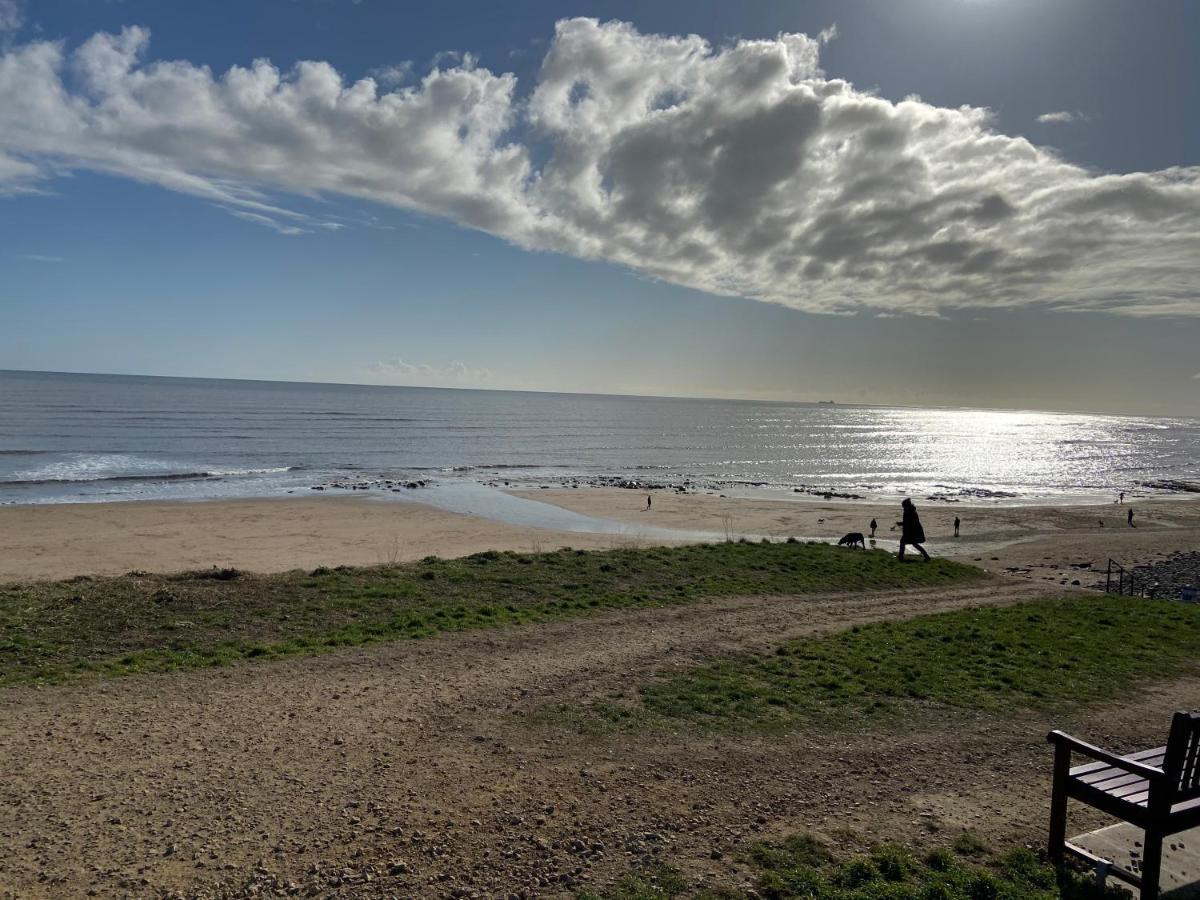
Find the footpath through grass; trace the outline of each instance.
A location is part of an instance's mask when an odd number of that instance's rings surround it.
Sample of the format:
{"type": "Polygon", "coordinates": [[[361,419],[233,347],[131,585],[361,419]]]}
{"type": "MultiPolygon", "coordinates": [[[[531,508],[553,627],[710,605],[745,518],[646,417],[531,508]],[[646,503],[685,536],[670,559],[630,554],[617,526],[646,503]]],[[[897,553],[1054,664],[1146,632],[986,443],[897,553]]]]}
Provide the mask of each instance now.
{"type": "Polygon", "coordinates": [[[970,609],[862,626],[826,636],[788,641],[771,653],[734,655],[642,687],[634,697],[620,696],[594,705],[581,716],[582,724],[633,726],[691,722],[718,729],[768,729],[870,725],[934,706],[993,712],[1110,697],[1143,680],[1168,678],[1200,669],[1200,606],[1124,597],[1077,596],[1002,607],[970,609]]]}
{"type": "Polygon", "coordinates": [[[578,900],[674,900],[681,897],[702,900],[747,900],[752,897],[773,900],[996,900],[1127,900],[1128,895],[1114,888],[1102,892],[1093,878],[1069,871],[1057,872],[1036,853],[1022,848],[997,856],[968,834],[950,849],[936,849],[919,856],[902,847],[886,846],[837,860],[827,847],[809,836],[793,836],[778,844],[758,843],[739,857],[753,884],[752,892],[730,886],[698,888],[672,867],[662,865],[631,874],[612,890],[579,892],[578,900]]]}
{"type": "Polygon", "coordinates": [[[901,563],[885,552],[861,552],[818,543],[736,543],[603,551],[561,550],[537,555],[490,551],[451,561],[430,557],[420,563],[369,568],[340,568],[259,576],[228,569],[160,576],[135,573],[122,577],[0,586],[0,687],[25,682],[51,682],[89,673],[111,675],[226,664],[240,660],[277,658],[372,642],[426,637],[440,632],[559,620],[606,609],[666,606],[725,596],[852,591],[941,585],[983,577],[978,569],[944,560],[901,563]]]}

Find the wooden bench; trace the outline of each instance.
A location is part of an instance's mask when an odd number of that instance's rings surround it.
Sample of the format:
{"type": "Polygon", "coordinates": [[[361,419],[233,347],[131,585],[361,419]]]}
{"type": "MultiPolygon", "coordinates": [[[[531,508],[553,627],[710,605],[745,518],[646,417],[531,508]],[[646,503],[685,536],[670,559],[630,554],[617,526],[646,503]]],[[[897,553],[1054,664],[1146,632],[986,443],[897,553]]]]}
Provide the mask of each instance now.
{"type": "Polygon", "coordinates": [[[1050,858],[1059,862],[1068,851],[1094,864],[1107,863],[1066,840],[1067,800],[1076,799],[1144,830],[1141,875],[1114,865],[1108,872],[1141,888],[1141,900],[1155,900],[1158,894],[1163,838],[1200,824],[1200,713],[1178,712],[1174,715],[1166,746],[1120,756],[1055,730],[1046,737],[1055,747],[1049,841],[1050,858]],[[1094,761],[1071,767],[1072,754],[1077,754],[1094,761]]]}

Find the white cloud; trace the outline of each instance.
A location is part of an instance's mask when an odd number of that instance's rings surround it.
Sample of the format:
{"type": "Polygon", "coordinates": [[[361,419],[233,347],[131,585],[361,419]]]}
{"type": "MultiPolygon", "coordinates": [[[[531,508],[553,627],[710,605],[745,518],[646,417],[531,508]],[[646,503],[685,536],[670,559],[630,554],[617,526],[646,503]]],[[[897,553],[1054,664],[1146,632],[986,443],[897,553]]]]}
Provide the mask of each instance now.
{"type": "Polygon", "coordinates": [[[1088,117],[1079,112],[1063,111],[1058,111],[1041,114],[1037,118],[1038,122],[1044,124],[1064,124],[1082,121],[1086,121],[1088,117]]]}
{"type": "Polygon", "coordinates": [[[376,362],[369,367],[369,375],[386,380],[402,380],[408,383],[420,383],[424,382],[461,384],[466,383],[478,383],[492,379],[492,373],[486,369],[471,367],[460,361],[452,361],[444,365],[414,364],[397,357],[389,360],[376,362]]]}
{"type": "Polygon", "coordinates": [[[414,65],[409,59],[399,63],[375,68],[370,71],[369,75],[385,88],[392,88],[400,86],[409,81],[413,77],[414,65]]]}
{"type": "Polygon", "coordinates": [[[37,254],[23,254],[20,258],[30,261],[46,263],[57,263],[65,261],[65,258],[61,256],[37,254]]]}
{"type": "Polygon", "coordinates": [[[221,207],[234,216],[249,222],[266,226],[282,234],[292,236],[307,233],[305,229],[296,226],[283,223],[272,217],[251,211],[228,207],[221,207]]]}
{"type": "Polygon", "coordinates": [[[520,203],[521,185],[529,172],[523,148],[496,144],[513,117],[514,77],[480,70],[453,69],[431,72],[418,87],[380,94],[371,78],[349,85],[326,63],[304,62],[285,74],[261,59],[248,68],[235,67],[217,79],[206,69],[184,62],[140,63],[150,35],[136,26],[117,35],[97,34],[70,55],[60,43],[33,42],[0,56],[0,153],[37,161],[44,176],[63,169],[88,168],[156,184],[301,228],[307,218],[267,200],[264,189],[305,195],[342,194],[452,218],[468,226],[504,233],[524,230],[531,212],[520,203]]]}
{"type": "Polygon", "coordinates": [[[348,84],[328,63],[305,62],[284,73],[263,60],[218,75],[187,61],[145,61],[149,34],[138,27],[94,36],[72,52],[55,42],[28,43],[0,56],[0,191],[30,190],[41,180],[78,168],[109,172],[201,197],[286,233],[329,227],[283,206],[280,195],[356,197],[450,219],[526,247],[615,262],[646,276],[710,292],[748,297],[810,311],[936,315],[955,308],[1040,306],[1064,310],[1103,310],[1126,315],[1200,316],[1200,167],[1118,175],[1095,174],[1019,137],[997,134],[986,108],[938,108],[913,97],[894,103],[822,72],[820,46],[834,35],[787,35],[715,48],[700,38],[646,35],[625,24],[573,18],[559,23],[532,89],[520,98],[515,75],[491,73],[467,53],[441,57],[420,82],[388,92],[372,77],[348,84]]]}
{"type": "Polygon", "coordinates": [[[21,28],[25,21],[24,12],[24,4],[19,0],[0,0],[0,36],[9,33],[15,32],[21,28]]]}
{"type": "Polygon", "coordinates": [[[0,197],[11,196],[18,194],[38,191],[37,183],[43,179],[45,173],[37,166],[29,162],[9,156],[0,149],[0,197]]]}
{"type": "Polygon", "coordinates": [[[433,69],[453,68],[474,69],[478,62],[478,57],[468,51],[454,50],[445,50],[435,53],[431,60],[430,65],[433,69]]]}

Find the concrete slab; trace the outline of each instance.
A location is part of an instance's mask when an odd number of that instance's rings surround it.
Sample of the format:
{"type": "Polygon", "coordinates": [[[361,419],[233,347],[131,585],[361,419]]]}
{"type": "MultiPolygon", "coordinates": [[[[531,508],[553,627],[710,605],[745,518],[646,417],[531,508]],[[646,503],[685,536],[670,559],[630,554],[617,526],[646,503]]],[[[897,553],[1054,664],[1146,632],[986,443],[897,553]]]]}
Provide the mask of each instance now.
{"type": "MultiPolygon", "coordinates": [[[[1160,876],[1161,894],[1180,900],[1200,897],[1200,827],[1171,836],[1164,843],[1163,858],[1160,876]]],[[[1116,865],[1140,875],[1143,833],[1140,828],[1123,823],[1109,826],[1071,838],[1070,842],[1116,865]]],[[[1110,878],[1109,884],[1126,885],[1115,878],[1110,878]]]]}

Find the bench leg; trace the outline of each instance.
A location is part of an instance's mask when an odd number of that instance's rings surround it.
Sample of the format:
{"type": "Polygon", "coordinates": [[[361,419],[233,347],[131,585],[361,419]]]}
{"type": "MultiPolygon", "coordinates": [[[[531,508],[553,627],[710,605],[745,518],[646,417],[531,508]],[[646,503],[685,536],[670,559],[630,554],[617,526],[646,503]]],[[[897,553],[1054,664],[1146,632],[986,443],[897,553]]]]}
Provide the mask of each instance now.
{"type": "Polygon", "coordinates": [[[1067,813],[1067,781],[1069,777],[1070,761],[1070,749],[1060,743],[1055,749],[1048,846],[1048,853],[1052,861],[1056,863],[1062,862],[1065,852],[1067,813]]]}
{"type": "Polygon", "coordinates": [[[1163,837],[1161,833],[1146,830],[1144,838],[1143,847],[1143,857],[1141,871],[1141,900],[1157,900],[1159,889],[1163,837]]]}

